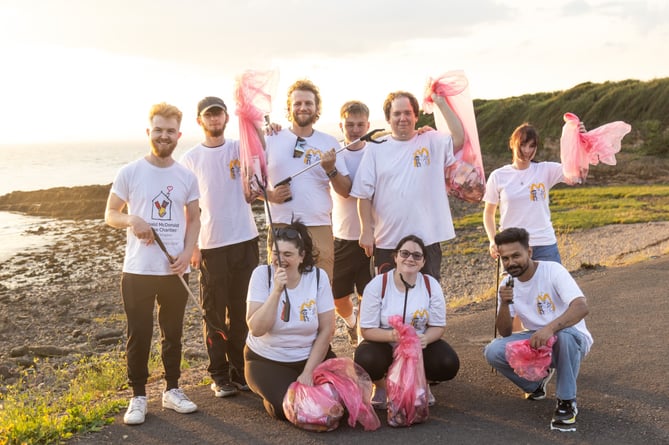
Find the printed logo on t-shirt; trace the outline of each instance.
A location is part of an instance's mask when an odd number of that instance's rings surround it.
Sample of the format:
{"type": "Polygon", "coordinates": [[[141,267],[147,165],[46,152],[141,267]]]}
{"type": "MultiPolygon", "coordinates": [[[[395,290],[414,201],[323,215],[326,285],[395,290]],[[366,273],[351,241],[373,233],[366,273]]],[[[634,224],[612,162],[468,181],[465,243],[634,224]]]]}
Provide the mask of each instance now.
{"type": "Polygon", "coordinates": [[[229,164],[229,170],[230,178],[234,180],[235,179],[239,176],[240,170],[240,163],[239,159],[233,159],[229,164]]]}
{"type": "Polygon", "coordinates": [[[417,310],[413,313],[410,324],[414,327],[416,331],[420,332],[424,331],[427,327],[428,319],[428,311],[424,309],[420,309],[422,310],[417,310]]]}
{"type": "Polygon", "coordinates": [[[171,214],[172,202],[169,196],[172,190],[173,190],[173,186],[167,186],[167,193],[161,191],[157,196],[153,198],[152,203],[152,220],[171,220],[171,214]]]}
{"type": "Polygon", "coordinates": [[[305,165],[310,165],[320,161],[321,160],[322,152],[319,150],[315,148],[309,148],[305,151],[304,160],[305,161],[303,161],[305,165]]]}
{"type": "Polygon", "coordinates": [[[546,189],[544,184],[542,183],[538,183],[540,184],[532,184],[530,187],[530,200],[534,202],[540,200],[544,201],[546,198],[546,189]]]}
{"type": "Polygon", "coordinates": [[[430,165],[430,155],[429,151],[427,147],[420,148],[414,152],[412,163],[414,168],[419,168],[426,167],[430,165]]]}
{"type": "Polygon", "coordinates": [[[542,295],[538,295],[536,300],[537,310],[539,315],[544,315],[549,312],[554,313],[555,311],[555,305],[551,298],[547,293],[542,295]]]}
{"type": "Polygon", "coordinates": [[[316,315],[316,304],[315,300],[311,299],[304,303],[300,307],[300,321],[307,322],[311,321],[311,320],[315,319],[316,315]]]}

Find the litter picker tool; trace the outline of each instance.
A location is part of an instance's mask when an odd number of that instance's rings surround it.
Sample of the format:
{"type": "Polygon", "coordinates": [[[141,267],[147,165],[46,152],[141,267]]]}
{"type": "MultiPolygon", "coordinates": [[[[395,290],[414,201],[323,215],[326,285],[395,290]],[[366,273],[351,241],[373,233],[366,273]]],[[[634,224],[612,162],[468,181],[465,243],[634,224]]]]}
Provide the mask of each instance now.
{"type": "MultiPolygon", "coordinates": [[[[382,129],[374,129],[359,138],[336,150],[335,153],[339,153],[359,142],[363,141],[378,144],[385,142],[387,139],[376,140],[392,133],[390,131],[382,129]]],[[[275,188],[281,185],[288,184],[292,181],[292,179],[320,164],[320,160],[311,164],[294,174],[280,181],[274,185],[275,188]]]]}
{"type": "MultiPolygon", "coordinates": [[[[205,312],[203,308],[200,303],[192,292],[182,275],[177,275],[186,291],[193,301],[198,308],[205,323],[209,326],[210,330],[216,331],[220,335],[226,340],[228,339],[226,332],[222,329],[217,327],[206,318],[205,312]]],[[[156,242],[165,255],[168,260],[170,264],[174,263],[174,259],[167,249],[162,240],[158,234],[152,226],[152,231],[156,242]]]]}
{"type": "MultiPolygon", "coordinates": [[[[277,262],[281,267],[281,262],[280,253],[278,245],[277,235],[274,228],[269,206],[269,202],[266,190],[266,188],[256,174],[255,179],[258,186],[262,191],[268,220],[273,241],[277,254],[277,262]]],[[[283,303],[283,307],[281,313],[281,318],[283,322],[288,322],[290,318],[290,311],[291,305],[286,286],[283,289],[285,298],[283,303]]]]}

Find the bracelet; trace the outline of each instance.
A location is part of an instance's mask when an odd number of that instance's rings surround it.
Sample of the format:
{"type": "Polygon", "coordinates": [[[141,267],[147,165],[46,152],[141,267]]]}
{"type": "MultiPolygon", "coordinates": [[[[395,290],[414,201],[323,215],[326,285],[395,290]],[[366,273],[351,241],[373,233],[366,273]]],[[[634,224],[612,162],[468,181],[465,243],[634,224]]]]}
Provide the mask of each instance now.
{"type": "Polygon", "coordinates": [[[332,171],[326,173],[327,177],[331,179],[338,175],[338,171],[335,167],[332,171]]]}

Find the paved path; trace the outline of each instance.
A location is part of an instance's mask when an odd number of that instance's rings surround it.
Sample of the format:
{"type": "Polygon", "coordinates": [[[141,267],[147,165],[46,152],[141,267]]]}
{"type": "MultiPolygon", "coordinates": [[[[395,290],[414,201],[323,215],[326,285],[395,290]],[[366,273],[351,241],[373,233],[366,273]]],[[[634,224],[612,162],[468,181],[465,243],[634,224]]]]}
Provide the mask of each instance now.
{"type": "MultiPolygon", "coordinates": [[[[582,366],[579,382],[579,404],[578,431],[574,433],[549,431],[549,422],[554,406],[554,398],[533,402],[522,399],[520,391],[501,376],[492,373],[482,355],[482,349],[492,336],[493,302],[488,302],[449,313],[447,337],[461,357],[461,371],[453,381],[432,388],[438,403],[431,409],[429,422],[409,428],[390,428],[382,416],[382,427],[374,432],[364,432],[360,426],[353,429],[344,423],[335,431],[327,433],[309,433],[287,423],[272,420],[265,413],[258,398],[248,392],[228,399],[215,399],[207,385],[186,389],[199,408],[197,414],[181,415],[161,408],[157,394],[150,398],[146,424],[134,427],[124,426],[120,412],[114,423],[102,431],[74,440],[74,444],[276,444],[434,444],[439,443],[470,444],[626,444],[637,443],[652,444],[669,443],[669,386],[667,382],[669,363],[667,340],[669,332],[669,255],[625,267],[594,270],[576,278],[588,299],[591,311],[587,322],[596,342],[582,366]]],[[[548,388],[551,395],[554,390],[554,382],[548,388]]]]}

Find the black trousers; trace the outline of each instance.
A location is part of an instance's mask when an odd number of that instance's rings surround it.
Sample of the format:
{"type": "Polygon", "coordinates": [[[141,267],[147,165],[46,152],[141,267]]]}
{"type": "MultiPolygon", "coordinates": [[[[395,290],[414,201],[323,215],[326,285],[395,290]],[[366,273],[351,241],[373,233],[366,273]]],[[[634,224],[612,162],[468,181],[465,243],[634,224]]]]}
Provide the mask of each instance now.
{"type": "MultiPolygon", "coordinates": [[[[182,349],[181,339],[182,337],[184,313],[188,295],[177,275],[157,276],[123,273],[121,280],[121,293],[127,320],[127,342],[126,347],[128,379],[134,396],[145,395],[145,387],[149,374],[148,363],[153,332],[153,321],[154,305],[157,301],[157,311],[161,342],[161,356],[167,389],[178,387],[182,349]]],[[[183,277],[187,280],[187,274],[183,277]]]]}
{"type": "MultiPolygon", "coordinates": [[[[426,379],[429,381],[439,382],[449,380],[455,377],[459,369],[459,357],[452,347],[446,342],[440,339],[428,345],[422,350],[424,367],[426,379]]],[[[386,374],[393,361],[393,346],[389,343],[372,342],[365,340],[358,345],[355,352],[354,359],[355,363],[359,364],[369,375],[373,382],[382,379],[386,374]]]]}
{"type": "Polygon", "coordinates": [[[217,328],[223,330],[227,339],[214,331],[207,323],[203,323],[204,338],[209,358],[208,372],[217,384],[227,383],[232,378],[239,382],[244,375],[243,349],[248,331],[246,320],[246,300],[249,282],[252,273],[259,263],[259,254],[258,237],[248,241],[218,248],[201,250],[202,260],[200,275],[200,299],[207,319],[217,328]]]}

